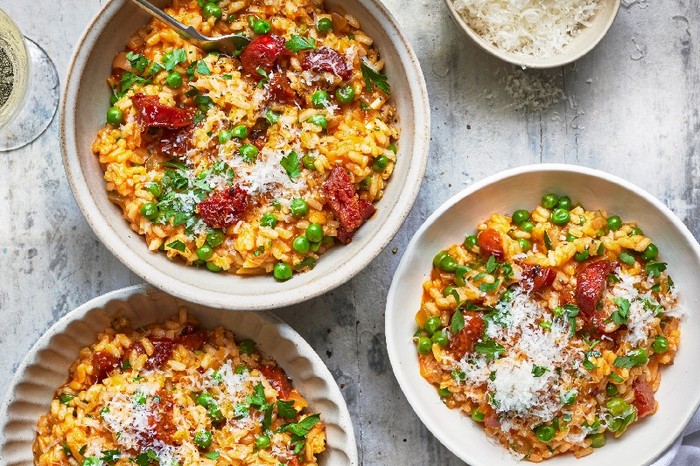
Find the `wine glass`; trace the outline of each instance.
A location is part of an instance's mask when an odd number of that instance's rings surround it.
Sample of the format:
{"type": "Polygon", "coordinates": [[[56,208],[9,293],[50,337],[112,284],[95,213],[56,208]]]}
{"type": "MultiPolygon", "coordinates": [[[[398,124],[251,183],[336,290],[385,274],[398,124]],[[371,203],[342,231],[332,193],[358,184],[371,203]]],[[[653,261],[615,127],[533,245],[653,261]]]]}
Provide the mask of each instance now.
{"type": "Polygon", "coordinates": [[[40,136],[50,124],[55,114],[59,99],[59,81],[55,66],[44,50],[32,41],[24,37],[17,26],[4,11],[0,8],[0,152],[13,150],[25,146],[40,136]]]}

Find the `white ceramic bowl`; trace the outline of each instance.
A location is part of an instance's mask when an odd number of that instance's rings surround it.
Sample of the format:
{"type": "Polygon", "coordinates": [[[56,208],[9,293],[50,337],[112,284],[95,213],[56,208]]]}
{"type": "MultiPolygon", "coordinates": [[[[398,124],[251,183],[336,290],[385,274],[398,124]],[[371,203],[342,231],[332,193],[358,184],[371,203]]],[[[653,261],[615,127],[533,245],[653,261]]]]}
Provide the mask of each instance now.
{"type": "Polygon", "coordinates": [[[417,355],[412,337],[416,329],[414,317],[421,305],[422,283],[430,274],[434,254],[449,245],[463,241],[466,234],[475,230],[477,224],[496,212],[509,214],[518,209],[529,209],[538,204],[542,194],[548,192],[565,193],[589,209],[605,209],[620,215],[623,220],[634,220],[659,247],[661,260],[665,261],[679,291],[679,307],[687,313],[681,324],[682,341],[673,366],[662,369],[662,379],[656,397],[660,405],[656,414],[635,425],[619,440],[609,440],[606,446],[575,462],[572,456],[559,456],[547,461],[548,465],[574,464],[578,466],[590,466],[604,464],[638,465],[649,464],[671,444],[688,422],[700,403],[700,374],[695,360],[700,352],[700,316],[696,311],[700,306],[700,289],[697,285],[697,278],[700,274],[700,247],[686,227],[670,210],[648,193],[624,180],[597,170],[561,164],[527,166],[501,172],[476,183],[448,200],[430,216],[413,237],[394,276],[387,300],[386,317],[386,333],[388,352],[395,375],[409,402],[421,420],[438,439],[456,455],[473,466],[512,465],[519,464],[505,449],[488,440],[481,427],[458,411],[447,408],[440,400],[434,388],[420,376],[417,355]]]}
{"type": "Polygon", "coordinates": [[[472,41],[476,43],[479,47],[503,61],[527,68],[552,68],[565,65],[577,60],[594,48],[604,37],[614,21],[620,6],[620,0],[601,0],[601,8],[592,19],[590,26],[584,28],[579,31],[561,53],[553,56],[541,58],[526,54],[510,52],[500,49],[474,31],[456,9],[453,4],[453,0],[444,0],[454,20],[472,41]]]}
{"type": "Polygon", "coordinates": [[[343,465],[358,466],[357,448],[352,423],[345,402],[338,387],[331,374],[319,357],[302,337],[280,319],[269,313],[227,312],[185,302],[145,285],[139,285],[112,292],[96,298],[70,312],[48,330],[34,345],[16,371],[0,411],[0,463],[6,466],[29,466],[33,464],[32,444],[38,418],[47,412],[56,389],[67,380],[69,367],[78,356],[80,349],[93,343],[98,333],[108,327],[113,316],[118,312],[129,318],[134,326],[163,321],[177,312],[180,306],[186,306],[190,314],[196,317],[203,326],[209,328],[223,326],[233,331],[236,336],[253,339],[262,353],[273,357],[293,380],[295,386],[327,425],[327,450],[321,457],[320,465],[330,466],[343,465]]]}
{"type": "Polygon", "coordinates": [[[117,258],[142,278],[170,294],[213,307],[240,310],[271,309],[310,299],[341,285],[360,271],[383,250],[398,230],[411,208],[419,190],[427,159],[430,128],[427,93],[419,62],[395,20],[379,0],[326,0],[330,11],[341,8],[357,17],[364,31],[373,38],[385,61],[402,132],[399,144],[398,162],[383,197],[377,205],[377,214],[358,231],[351,244],[337,247],[323,255],[314,269],[283,283],[277,283],[271,276],[241,277],[230,274],[213,274],[203,268],[187,267],[180,262],[170,261],[164,254],[151,252],[147,249],[144,238],[133,232],[122,216],[121,210],[108,200],[102,171],[91,147],[96,132],[103,125],[110,91],[104,79],[110,74],[112,60],[116,52],[122,49],[131,35],[150,20],[148,16],[130,0],[111,0],[89,25],[76,50],[68,74],[61,115],[61,144],[67,176],[77,202],[96,235],[117,258]]]}

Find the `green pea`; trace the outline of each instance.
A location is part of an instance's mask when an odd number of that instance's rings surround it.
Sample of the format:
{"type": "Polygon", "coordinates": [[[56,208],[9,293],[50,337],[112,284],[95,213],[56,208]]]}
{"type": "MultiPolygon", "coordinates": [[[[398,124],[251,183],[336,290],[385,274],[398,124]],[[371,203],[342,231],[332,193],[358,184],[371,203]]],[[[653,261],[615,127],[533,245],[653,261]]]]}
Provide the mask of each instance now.
{"type": "Polygon", "coordinates": [[[292,213],[295,217],[302,217],[308,214],[308,209],[309,211],[308,205],[304,199],[300,198],[296,198],[291,201],[290,205],[290,209],[292,213]]]}
{"type": "Polygon", "coordinates": [[[233,137],[240,139],[244,139],[248,136],[248,132],[247,128],[243,125],[237,125],[231,130],[232,132],[233,137]]]}
{"type": "Polygon", "coordinates": [[[142,215],[151,220],[155,219],[155,218],[158,214],[158,210],[157,205],[151,202],[146,202],[142,207],[140,211],[142,215]]]}
{"type": "Polygon", "coordinates": [[[607,218],[607,225],[609,230],[614,231],[615,231],[621,228],[622,224],[622,222],[619,216],[612,216],[607,218]]]}
{"type": "Polygon", "coordinates": [[[629,404],[623,399],[619,397],[614,397],[606,402],[606,407],[609,412],[614,416],[620,416],[624,414],[629,408],[629,404]]]}
{"type": "Polygon", "coordinates": [[[256,352],[256,345],[254,341],[249,339],[245,339],[240,342],[238,346],[241,353],[244,354],[248,355],[252,354],[256,352]]]}
{"type": "Polygon", "coordinates": [[[207,269],[212,272],[219,272],[224,269],[211,262],[207,262],[206,265],[207,269]]]}
{"type": "Polygon", "coordinates": [[[302,157],[302,163],[306,169],[311,170],[316,170],[315,163],[315,157],[312,156],[308,154],[307,154],[302,157]]]}
{"type": "Polygon", "coordinates": [[[210,2],[204,5],[203,10],[203,16],[206,20],[211,17],[214,17],[219,20],[222,16],[222,11],[220,7],[214,3],[210,2]]]}
{"type": "Polygon", "coordinates": [[[451,295],[453,291],[455,291],[456,288],[450,284],[443,289],[443,296],[447,297],[447,296],[451,295]]]}
{"type": "Polygon", "coordinates": [[[473,248],[477,246],[478,242],[477,236],[475,235],[468,235],[470,236],[466,236],[464,241],[464,245],[468,250],[472,250],[473,248]]]}
{"type": "Polygon", "coordinates": [[[378,173],[383,172],[386,168],[388,164],[389,160],[386,156],[382,155],[381,155],[376,158],[375,158],[373,163],[372,166],[373,171],[378,172],[378,173]]]}
{"type": "Polygon", "coordinates": [[[424,328],[428,333],[432,335],[434,333],[439,329],[442,327],[442,323],[439,317],[435,316],[431,316],[426,322],[424,326],[424,328]]]}
{"type": "Polygon", "coordinates": [[[209,260],[212,256],[213,254],[213,250],[209,245],[205,244],[204,243],[201,247],[196,250],[196,253],[199,259],[205,261],[209,260]]]}
{"type": "Polygon", "coordinates": [[[568,223],[570,219],[570,212],[565,209],[558,208],[553,211],[551,215],[551,219],[552,223],[559,225],[564,225],[568,223]]]}
{"type": "Polygon", "coordinates": [[[655,353],[660,354],[662,354],[668,351],[669,347],[668,339],[662,336],[657,336],[652,344],[652,347],[655,353]]]}
{"type": "Polygon", "coordinates": [[[352,102],[355,96],[355,91],[353,87],[349,85],[347,85],[337,89],[335,94],[337,99],[341,103],[346,104],[352,102]]]}
{"type": "Polygon", "coordinates": [[[512,217],[512,221],[514,225],[518,226],[529,219],[530,217],[530,213],[526,210],[517,210],[513,213],[512,217]]]}
{"type": "Polygon", "coordinates": [[[442,250],[444,251],[441,251],[435,256],[433,260],[433,264],[434,266],[439,268],[442,260],[443,259],[448,256],[448,255],[447,251],[442,250]]]}
{"type": "Polygon", "coordinates": [[[200,431],[195,434],[194,442],[199,448],[203,449],[207,449],[211,445],[212,441],[212,436],[211,432],[207,431],[200,431]]]}
{"type": "Polygon", "coordinates": [[[117,107],[113,107],[108,108],[107,115],[107,122],[113,126],[117,127],[121,124],[123,117],[122,111],[117,107]]]}
{"type": "Polygon", "coordinates": [[[396,145],[392,144],[390,144],[387,148],[395,154],[397,153],[397,149],[396,145]]]}
{"type": "Polygon", "coordinates": [[[255,445],[257,449],[265,449],[269,447],[271,443],[271,442],[270,438],[266,435],[259,435],[255,440],[255,445]]]}
{"type": "Polygon", "coordinates": [[[629,236],[642,235],[643,233],[641,229],[636,227],[630,231],[629,236]]]}
{"type": "Polygon", "coordinates": [[[550,441],[554,438],[555,432],[554,428],[550,426],[543,425],[538,427],[535,431],[537,438],[541,441],[546,443],[550,441]]]}
{"type": "Polygon", "coordinates": [[[618,255],[618,259],[623,263],[627,265],[631,266],[636,262],[634,256],[628,253],[623,251],[618,255]]]}
{"type": "Polygon", "coordinates": [[[275,264],[273,270],[273,274],[274,278],[278,281],[284,281],[289,280],[292,276],[292,270],[291,266],[283,262],[279,262],[275,264]]]}
{"type": "Polygon", "coordinates": [[[323,228],[320,224],[316,223],[312,223],[306,228],[305,235],[308,240],[312,242],[320,242],[323,238],[323,228]]]}
{"type": "Polygon", "coordinates": [[[646,364],[648,361],[648,355],[646,349],[641,348],[634,350],[630,351],[627,355],[634,364],[636,366],[640,366],[646,364]]]}
{"type": "Polygon", "coordinates": [[[265,213],[262,217],[260,223],[261,227],[262,226],[273,228],[277,225],[278,221],[275,215],[271,213],[265,213]]]}
{"type": "Polygon", "coordinates": [[[618,394],[618,390],[616,385],[612,383],[608,383],[606,386],[606,392],[607,396],[612,397],[613,397],[618,394]]]}
{"type": "Polygon", "coordinates": [[[263,19],[259,19],[253,22],[253,30],[256,35],[263,35],[269,33],[271,29],[271,26],[269,22],[263,19]]]}
{"type": "Polygon", "coordinates": [[[329,96],[327,92],[323,90],[319,90],[312,93],[311,99],[312,105],[316,108],[324,108],[331,104],[330,103],[329,96]]]}
{"type": "Polygon", "coordinates": [[[544,208],[549,209],[553,209],[557,204],[559,200],[558,196],[555,194],[551,193],[543,196],[541,200],[541,204],[544,208]]]}
{"type": "Polygon", "coordinates": [[[478,410],[473,410],[471,414],[471,418],[476,422],[480,422],[478,423],[484,422],[485,417],[484,413],[478,410]]]}
{"type": "Polygon", "coordinates": [[[440,397],[442,398],[446,398],[452,396],[452,392],[450,392],[448,388],[444,387],[440,387],[438,391],[440,397]]]}
{"type": "Polygon", "coordinates": [[[647,246],[647,247],[643,252],[642,254],[643,258],[647,260],[651,260],[657,257],[659,252],[657,246],[652,243],[647,246]]]}
{"type": "Polygon", "coordinates": [[[574,259],[578,262],[582,262],[588,259],[590,254],[589,254],[588,250],[585,250],[581,252],[575,254],[574,259]]]}
{"type": "Polygon", "coordinates": [[[457,263],[454,258],[448,255],[446,255],[441,261],[439,267],[442,270],[446,272],[450,273],[455,271],[457,267],[457,263]]]}
{"type": "Polygon", "coordinates": [[[147,190],[155,197],[153,198],[158,198],[162,195],[162,191],[161,186],[157,183],[153,182],[148,185],[147,190]]]}
{"type": "Polygon", "coordinates": [[[441,346],[447,346],[449,343],[449,339],[445,332],[441,331],[437,331],[439,332],[435,332],[431,338],[432,342],[441,346]]]}
{"type": "Polygon", "coordinates": [[[333,25],[331,19],[327,18],[323,18],[319,19],[316,26],[318,31],[325,34],[329,32],[333,29],[333,25]]]}
{"type": "Polygon", "coordinates": [[[566,237],[566,241],[568,242],[572,242],[576,240],[577,238],[571,234],[569,233],[567,233],[566,237]]]}
{"type": "Polygon", "coordinates": [[[591,447],[595,448],[599,448],[604,446],[606,443],[606,438],[605,433],[601,432],[602,433],[597,433],[590,436],[591,442],[591,447]]]}
{"type": "Polygon", "coordinates": [[[233,131],[231,130],[222,130],[218,135],[218,140],[220,144],[224,144],[225,143],[233,138],[233,131]]]}
{"type": "Polygon", "coordinates": [[[259,150],[254,145],[250,144],[245,144],[239,148],[239,152],[240,154],[246,162],[253,162],[256,158],[259,152],[259,150]]]}
{"type": "Polygon", "coordinates": [[[432,342],[429,338],[422,336],[418,338],[417,345],[417,349],[419,353],[424,355],[430,353],[432,346],[432,342]]]}
{"type": "Polygon", "coordinates": [[[608,430],[612,432],[616,432],[622,427],[623,423],[623,419],[617,418],[612,420],[612,421],[608,426],[608,430]]]}
{"type": "Polygon", "coordinates": [[[222,231],[214,230],[207,234],[206,243],[212,247],[216,247],[223,243],[225,236],[222,231]]]}
{"type": "Polygon", "coordinates": [[[567,210],[571,210],[572,204],[571,200],[568,196],[564,196],[560,198],[559,199],[556,206],[558,208],[559,208],[567,210]]]}
{"type": "Polygon", "coordinates": [[[299,236],[294,239],[293,244],[293,249],[300,254],[305,254],[309,252],[310,246],[309,240],[304,236],[299,236]]]}
{"type": "Polygon", "coordinates": [[[310,123],[320,127],[324,130],[327,129],[327,120],[325,116],[324,115],[316,114],[307,119],[306,121],[310,123]]]}
{"type": "Polygon", "coordinates": [[[166,78],[166,82],[167,86],[173,89],[177,89],[181,87],[183,83],[183,80],[181,75],[176,71],[171,71],[166,78]]]}
{"type": "Polygon", "coordinates": [[[530,250],[531,248],[531,242],[528,240],[523,238],[519,238],[518,241],[519,244],[523,252],[526,252],[530,250]]]}
{"type": "Polygon", "coordinates": [[[534,223],[530,222],[531,221],[526,221],[521,225],[521,229],[526,232],[531,233],[534,229],[534,223]]]}

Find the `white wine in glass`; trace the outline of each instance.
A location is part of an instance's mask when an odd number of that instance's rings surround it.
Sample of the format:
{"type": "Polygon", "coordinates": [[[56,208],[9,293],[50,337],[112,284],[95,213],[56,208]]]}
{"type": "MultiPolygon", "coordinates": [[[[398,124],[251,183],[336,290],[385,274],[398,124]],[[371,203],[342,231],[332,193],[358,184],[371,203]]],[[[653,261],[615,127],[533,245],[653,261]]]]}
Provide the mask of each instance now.
{"type": "Polygon", "coordinates": [[[6,13],[0,9],[0,152],[19,148],[33,141],[42,134],[52,121],[58,104],[59,87],[57,73],[51,60],[39,46],[23,36],[18,27],[6,13]]]}

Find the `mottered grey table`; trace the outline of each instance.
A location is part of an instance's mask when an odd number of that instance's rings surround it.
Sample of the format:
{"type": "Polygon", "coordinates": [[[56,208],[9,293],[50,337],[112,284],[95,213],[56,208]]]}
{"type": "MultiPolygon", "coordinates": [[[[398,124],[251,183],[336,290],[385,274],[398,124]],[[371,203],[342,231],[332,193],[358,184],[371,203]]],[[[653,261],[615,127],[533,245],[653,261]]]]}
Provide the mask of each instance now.
{"type": "MultiPolygon", "coordinates": [[[[684,0],[625,0],[612,29],[595,50],[575,64],[543,73],[528,73],[563,90],[567,98],[540,113],[521,107],[507,90],[508,77],[519,71],[495,59],[473,46],[454,24],[442,0],[384,0],[404,29],[422,64],[431,101],[432,129],[430,156],[420,195],[410,215],[387,249],[360,274],[336,290],[311,301],[275,311],[305,337],[325,361],[341,387],[354,420],[363,465],[454,465],[463,464],[431,435],[414,414],[393,377],[384,341],[384,304],[393,273],[412,234],[438,205],[476,180],[506,168],[538,162],[567,162],[603,169],[639,185],[660,198],[685,221],[697,238],[700,233],[700,12],[695,2],[684,0]]],[[[57,117],[41,138],[25,148],[0,155],[0,396],[4,396],[12,375],[28,349],[45,330],[67,312],[91,298],[141,281],[104,248],[93,234],[74,201],[61,164],[57,117]]],[[[63,83],[72,51],[85,26],[106,0],[19,1],[0,0],[0,6],[53,58],[63,83]]],[[[407,310],[406,319],[413,319],[413,310],[407,310]]],[[[686,440],[700,445],[700,437],[686,440]]]]}

